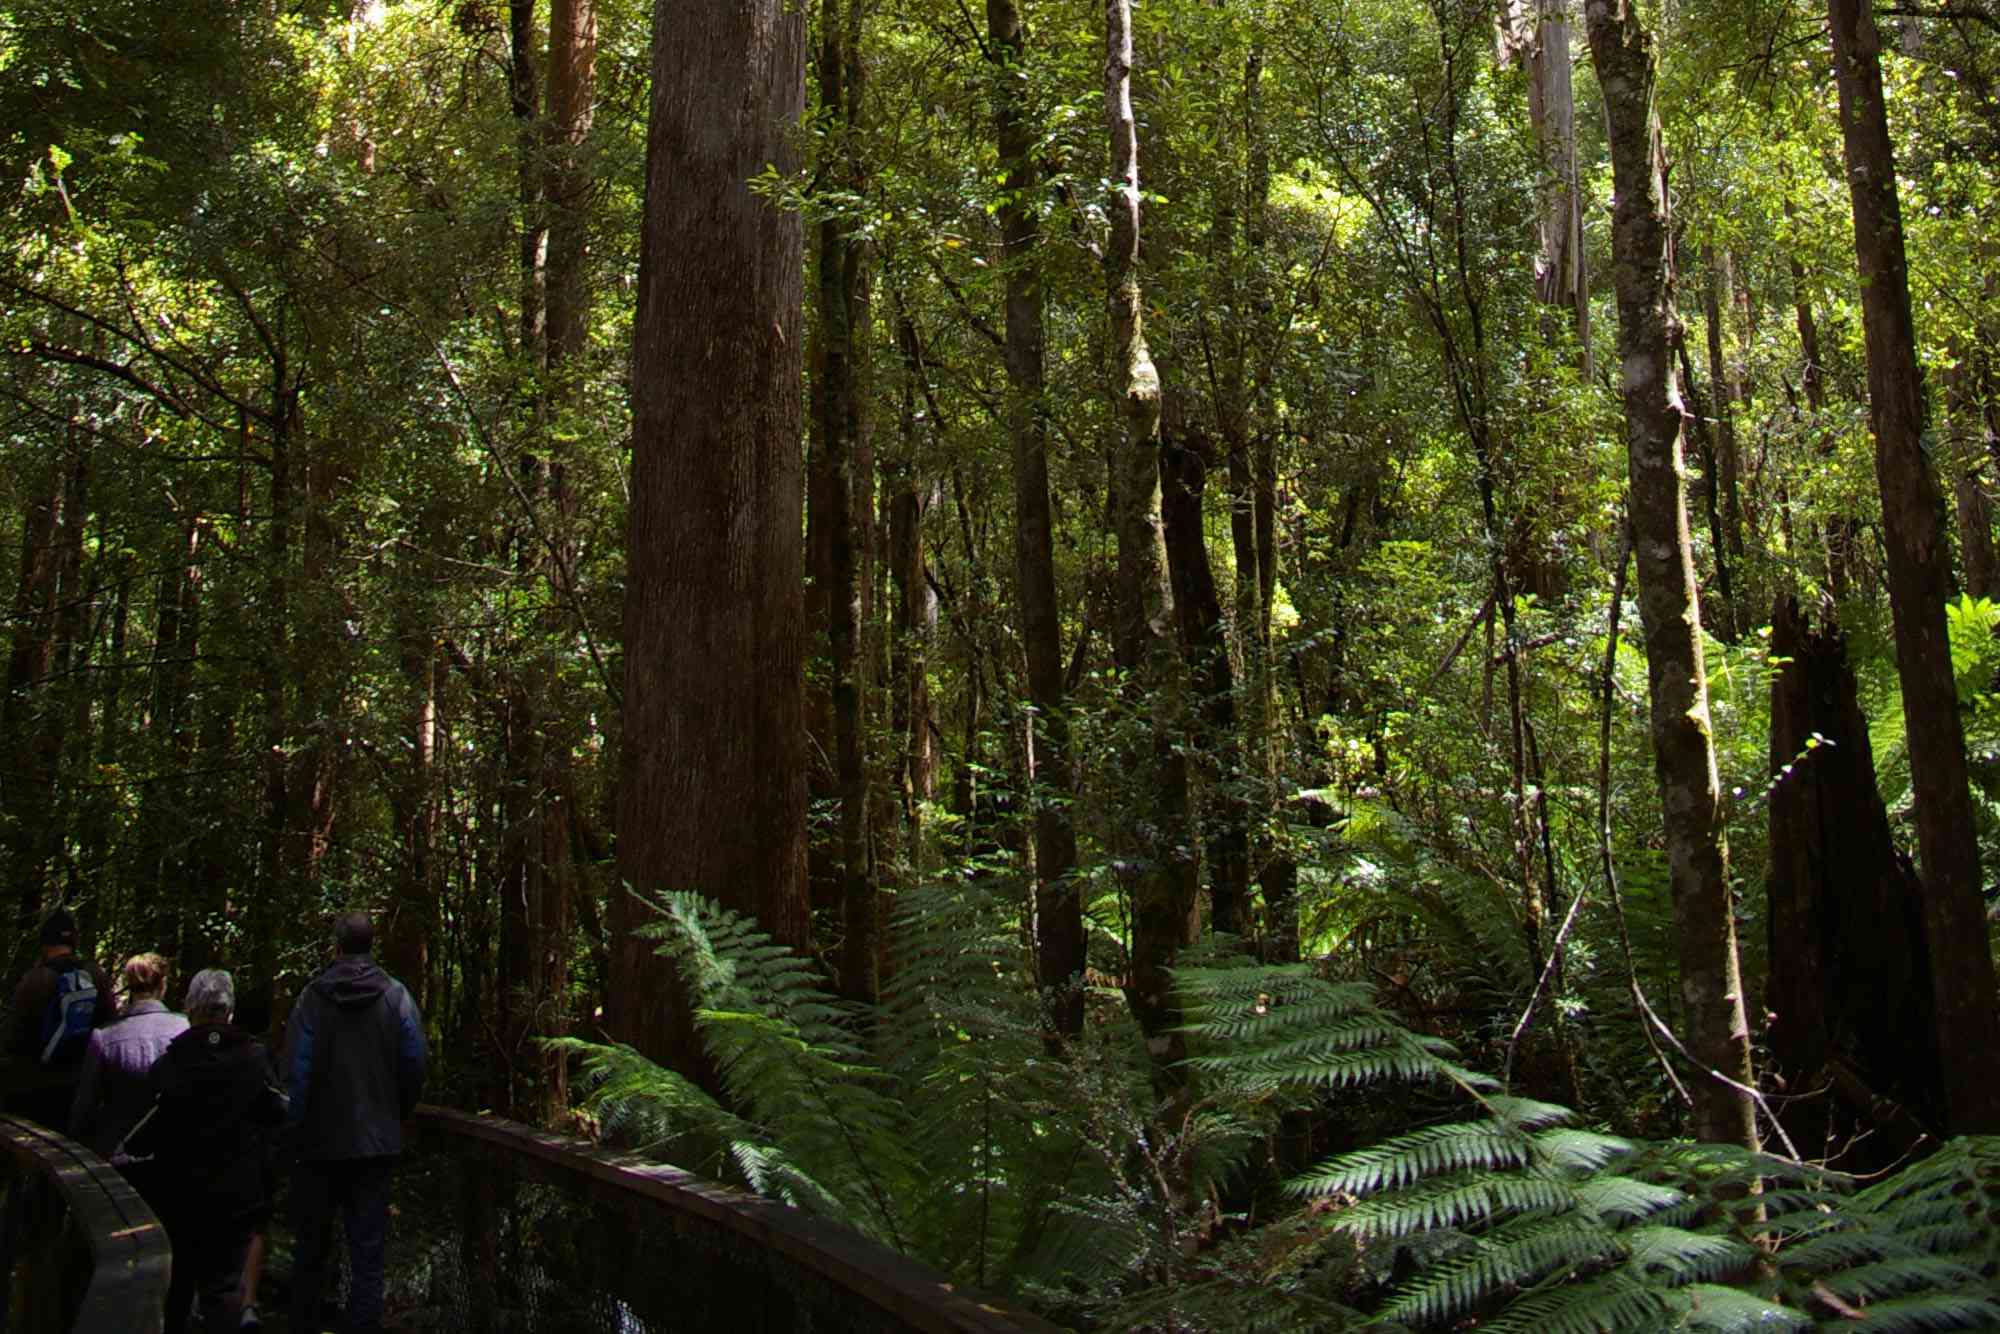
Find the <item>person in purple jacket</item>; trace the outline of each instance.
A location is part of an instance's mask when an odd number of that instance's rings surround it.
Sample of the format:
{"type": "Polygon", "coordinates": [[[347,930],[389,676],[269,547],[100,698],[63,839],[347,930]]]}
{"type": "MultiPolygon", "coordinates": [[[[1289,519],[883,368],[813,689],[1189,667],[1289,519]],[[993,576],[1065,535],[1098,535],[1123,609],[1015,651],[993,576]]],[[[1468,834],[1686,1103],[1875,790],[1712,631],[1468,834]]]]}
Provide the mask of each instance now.
{"type": "Polygon", "coordinates": [[[133,955],[122,967],[122,980],[128,999],[121,1019],[91,1034],[69,1120],[69,1135],[107,1157],[153,1104],[150,1070],[172,1041],[189,1028],[189,1019],[168,1009],[163,1000],[169,977],[169,964],[159,953],[133,955]]]}

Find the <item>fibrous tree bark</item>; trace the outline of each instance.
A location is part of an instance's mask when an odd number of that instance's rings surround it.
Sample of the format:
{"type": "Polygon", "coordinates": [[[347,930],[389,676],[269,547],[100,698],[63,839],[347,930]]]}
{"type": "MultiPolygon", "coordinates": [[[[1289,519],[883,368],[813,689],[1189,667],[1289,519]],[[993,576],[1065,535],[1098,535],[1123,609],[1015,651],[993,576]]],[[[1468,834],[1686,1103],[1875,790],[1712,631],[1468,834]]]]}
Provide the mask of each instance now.
{"type": "Polygon", "coordinates": [[[1188,827],[1188,773],[1181,731],[1185,689],[1161,508],[1160,438],[1161,381],[1145,339],[1139,271],[1141,209],[1137,130],[1131,95],[1133,47],[1130,0],[1106,0],[1105,113],[1111,152],[1110,235],[1105,254],[1114,396],[1122,419],[1116,475],[1118,565],[1114,649],[1128,684],[1128,697],[1142,708],[1146,725],[1136,747],[1149,751],[1127,808],[1122,834],[1132,859],[1127,881],[1132,897],[1132,957],[1128,1001],[1156,1056],[1170,1062],[1179,1052],[1169,972],[1180,950],[1196,938],[1198,901],[1192,832],[1188,827]]]}
{"type": "Polygon", "coordinates": [[[1879,1169],[1905,1156],[1926,1128],[1938,1125],[1940,1079],[1931,1019],[1931,981],[1921,913],[1922,889],[1910,861],[1894,842],[1877,784],[1872,747],[1844,637],[1831,621],[1815,631],[1788,595],[1773,612],[1770,651],[1780,666],[1771,683],[1768,928],[1770,969],[1765,995],[1772,1063],[1784,1082],[1781,1118],[1800,1150],[1815,1158],[1841,1152],[1836,1165],[1851,1172],[1879,1169]]]}
{"type": "Polygon", "coordinates": [[[1954,1135],[2000,1130],[2000,1017],[1986,926],[1972,801],[1945,617],[1952,576],[1942,503],[1925,444],[1926,410],[1912,313],[1898,190],[1883,91],[1880,36],[1870,9],[1858,0],[1828,0],[1857,255],[1883,534],[1924,893],[1924,927],[1931,953],[1935,1013],[1949,1128],[1954,1135]]]}
{"type": "MultiPolygon", "coordinates": [[[[634,436],[629,524],[618,858],[622,879],[641,892],[694,889],[753,916],[778,940],[799,947],[806,942],[800,425],[802,230],[797,215],[760,198],[747,184],[769,164],[783,175],[797,168],[796,123],[803,108],[804,24],[798,7],[773,0],[729,6],[657,0],[634,361],[634,436]]],[[[684,1000],[650,942],[630,934],[648,915],[636,898],[619,893],[611,916],[614,941],[606,1022],[613,1037],[698,1069],[684,1000]]]]}
{"type": "Polygon", "coordinates": [[[1008,385],[1005,416],[1014,459],[1016,602],[1033,716],[1033,781],[1043,794],[1035,803],[1035,902],[1033,913],[1037,974],[1051,1034],[1072,1036],[1082,1031],[1085,943],[1079,887],[1075,879],[1077,844],[1070,802],[1074,790],[1059,611],[1056,599],[1048,467],[1048,429],[1044,416],[1044,301],[1040,275],[1037,138],[1023,94],[1026,24],[1017,0],[987,0],[987,49],[995,65],[993,85],[996,146],[1004,179],[998,216],[1004,250],[1005,314],[1004,351],[1008,385]]]}
{"type": "Polygon", "coordinates": [[[1663,810],[1688,1048],[1704,1067],[1692,1082],[1695,1133],[1701,1140],[1757,1146],[1749,1041],[1727,868],[1718,775],[1712,742],[1682,451],[1684,410],[1674,384],[1671,347],[1674,324],[1670,238],[1652,45],[1629,0],[1585,0],[1588,37],[1605,105],[1614,181],[1613,246],[1633,531],[1648,672],[1652,739],[1663,810]]]}

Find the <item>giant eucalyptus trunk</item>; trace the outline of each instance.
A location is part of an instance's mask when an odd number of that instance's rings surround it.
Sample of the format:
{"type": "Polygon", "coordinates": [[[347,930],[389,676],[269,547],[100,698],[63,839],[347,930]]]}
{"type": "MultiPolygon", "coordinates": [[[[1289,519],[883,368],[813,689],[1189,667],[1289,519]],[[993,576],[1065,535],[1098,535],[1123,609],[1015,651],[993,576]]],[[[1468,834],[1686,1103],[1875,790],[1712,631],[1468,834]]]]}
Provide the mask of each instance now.
{"type": "Polygon", "coordinates": [[[1161,507],[1160,450],[1161,385],[1144,336],[1139,265],[1141,209],[1137,133],[1130,86],[1133,49],[1130,0],[1106,0],[1105,112],[1111,151],[1110,235],[1105,257],[1115,398],[1123,421],[1116,468],[1118,567],[1114,642],[1117,660],[1128,675],[1130,698],[1144,709],[1150,763],[1140,763],[1124,837],[1136,862],[1129,882],[1132,899],[1132,960],[1127,999],[1156,1056],[1169,1061],[1180,1053],[1170,971],[1181,949],[1196,939],[1198,899],[1188,811],[1188,777],[1182,731],[1184,685],[1161,507]]]}
{"type": "MultiPolygon", "coordinates": [[[[781,942],[803,947],[809,928],[804,889],[803,571],[800,452],[802,237],[798,216],[757,196],[747,183],[769,165],[783,176],[797,169],[796,126],[803,104],[804,16],[784,0],[751,0],[735,7],[657,0],[645,203],[634,352],[634,437],[626,594],[619,874],[642,893],[695,889],[754,917],[781,942]]],[[[607,1026],[614,1037],[699,1070],[686,999],[650,943],[631,934],[650,914],[630,895],[615,896],[607,1026]]]]}
{"type": "Polygon", "coordinates": [[[1044,416],[1045,365],[1044,297],[1040,278],[1037,137],[1021,92],[1020,67],[1025,55],[1026,26],[1017,0],[987,0],[988,49],[993,60],[996,146],[1004,178],[998,214],[1004,248],[1006,420],[1014,457],[1016,602],[1034,718],[1033,781],[1044,795],[1035,802],[1035,902],[1033,911],[1037,974],[1052,1035],[1073,1036],[1082,1030],[1085,947],[1080,890],[1075,877],[1077,846],[1070,801],[1074,790],[1059,611],[1055,593],[1047,427],[1044,416]]]}
{"type": "Polygon", "coordinates": [[[1674,384],[1670,345],[1674,321],[1669,225],[1651,43],[1628,0],[1585,0],[1589,41],[1604,100],[1615,188],[1613,244],[1633,528],[1648,671],[1651,730],[1663,809],[1688,1047],[1704,1068],[1691,1082],[1697,1138],[1757,1146],[1749,1041],[1729,885],[1717,770],[1711,736],[1682,451],[1684,410],[1674,384]]]}
{"type": "Polygon", "coordinates": [[[2000,1030],[1962,728],[1944,618],[1952,579],[1942,503],[1923,438],[1927,417],[1911,307],[1899,200],[1880,67],[1881,40],[1870,9],[1858,0],[1828,0],[1857,252],[1883,534],[1924,890],[1924,928],[1931,952],[1936,1019],[1949,1128],[1955,1135],[2000,1131],[2000,1030]]]}

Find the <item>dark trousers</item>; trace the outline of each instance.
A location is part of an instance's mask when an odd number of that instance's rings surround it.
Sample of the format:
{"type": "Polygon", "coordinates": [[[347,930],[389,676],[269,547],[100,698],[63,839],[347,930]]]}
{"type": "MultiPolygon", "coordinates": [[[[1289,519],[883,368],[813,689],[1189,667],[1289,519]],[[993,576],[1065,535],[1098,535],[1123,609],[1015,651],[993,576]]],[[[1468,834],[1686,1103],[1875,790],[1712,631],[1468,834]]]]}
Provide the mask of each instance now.
{"type": "Polygon", "coordinates": [[[166,1224],[173,1250],[171,1277],[166,1309],[165,1334],[234,1334],[240,1325],[240,1280],[255,1224],[248,1221],[231,1222],[212,1212],[192,1210],[167,1216],[166,1224]]]}
{"type": "Polygon", "coordinates": [[[338,1211],[348,1247],[350,1279],[345,1328],[355,1334],[381,1329],[393,1156],[343,1160],[300,1161],[294,1176],[291,1201],[295,1238],[295,1257],[291,1327],[295,1334],[317,1334],[323,1327],[319,1320],[331,1249],[332,1224],[338,1211]]]}

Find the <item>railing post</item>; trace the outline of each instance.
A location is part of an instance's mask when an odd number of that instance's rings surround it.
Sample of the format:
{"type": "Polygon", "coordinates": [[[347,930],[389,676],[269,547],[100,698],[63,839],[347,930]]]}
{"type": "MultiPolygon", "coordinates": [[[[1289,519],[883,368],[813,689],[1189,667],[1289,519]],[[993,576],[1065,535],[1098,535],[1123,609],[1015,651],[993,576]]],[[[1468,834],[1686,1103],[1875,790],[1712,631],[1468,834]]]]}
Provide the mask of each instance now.
{"type": "Polygon", "coordinates": [[[464,1295],[468,1334],[490,1334],[495,1325],[494,1301],[499,1285],[497,1192],[493,1173],[480,1154],[469,1155],[459,1164],[460,1196],[459,1216],[461,1263],[466,1279],[464,1295]]]}

